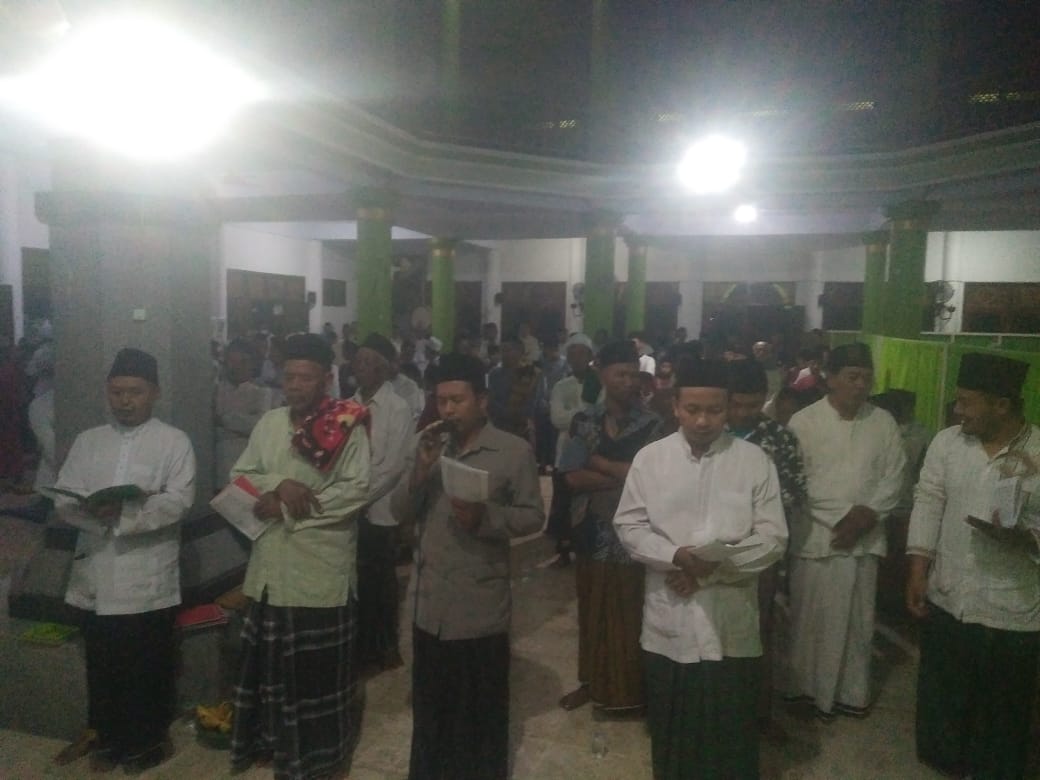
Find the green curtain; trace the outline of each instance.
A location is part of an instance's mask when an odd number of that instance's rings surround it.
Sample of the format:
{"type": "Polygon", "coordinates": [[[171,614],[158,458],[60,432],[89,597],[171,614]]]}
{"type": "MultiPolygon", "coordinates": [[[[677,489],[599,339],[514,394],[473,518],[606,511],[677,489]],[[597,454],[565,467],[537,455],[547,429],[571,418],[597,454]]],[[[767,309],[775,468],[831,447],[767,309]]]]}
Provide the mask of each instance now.
{"type": "Polygon", "coordinates": [[[943,383],[946,345],[930,342],[880,337],[874,337],[872,347],[875,365],[875,392],[893,389],[904,389],[916,394],[915,417],[934,432],[943,427],[944,388],[943,383]]]}
{"type": "Polygon", "coordinates": [[[1026,352],[1040,352],[1040,337],[1034,336],[1008,336],[1006,335],[1001,337],[1001,349],[1004,350],[1026,352]]]}

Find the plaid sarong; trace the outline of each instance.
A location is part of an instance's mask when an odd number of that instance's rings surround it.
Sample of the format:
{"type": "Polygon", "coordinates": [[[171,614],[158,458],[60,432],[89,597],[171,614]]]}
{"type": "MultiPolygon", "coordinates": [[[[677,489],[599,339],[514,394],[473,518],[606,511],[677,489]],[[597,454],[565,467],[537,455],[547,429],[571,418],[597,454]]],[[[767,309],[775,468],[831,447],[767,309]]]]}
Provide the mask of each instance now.
{"type": "Polygon", "coordinates": [[[244,619],[239,680],[235,690],[231,754],[232,768],[244,768],[257,759],[271,758],[276,780],[303,780],[323,776],[348,766],[359,739],[363,701],[358,688],[354,652],[356,632],[356,602],[352,599],[345,607],[321,608],[273,607],[266,602],[266,596],[259,602],[251,600],[244,619]]]}

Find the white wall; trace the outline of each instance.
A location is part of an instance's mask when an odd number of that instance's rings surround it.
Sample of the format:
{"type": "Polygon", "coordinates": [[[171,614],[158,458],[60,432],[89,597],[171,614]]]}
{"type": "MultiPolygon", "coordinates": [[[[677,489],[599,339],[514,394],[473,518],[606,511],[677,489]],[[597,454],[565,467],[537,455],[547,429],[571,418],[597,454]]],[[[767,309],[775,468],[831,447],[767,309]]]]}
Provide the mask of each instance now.
{"type": "Polygon", "coordinates": [[[926,267],[926,280],[944,279],[948,281],[971,282],[1040,282],[1040,231],[953,231],[944,233],[930,233],[928,237],[928,251],[926,267]]]}
{"type": "Polygon", "coordinates": [[[1040,231],[951,231],[928,233],[925,275],[925,281],[946,281],[952,288],[953,294],[946,304],[955,308],[947,319],[937,318],[934,329],[939,332],[952,333],[962,332],[965,282],[1040,282],[1040,231]]]}
{"type": "Polygon", "coordinates": [[[35,196],[37,192],[47,191],[51,188],[49,163],[41,159],[23,159],[17,160],[18,214],[18,234],[21,247],[45,249],[49,248],[49,227],[38,220],[35,213],[35,196]]]}
{"type": "MultiPolygon", "coordinates": [[[[795,241],[756,236],[693,239],[680,249],[653,247],[648,254],[647,275],[648,281],[677,281],[682,299],[678,320],[695,337],[700,327],[704,281],[784,281],[796,283],[796,303],[806,307],[806,328],[820,327],[823,316],[817,301],[827,281],[863,281],[866,251],[858,245],[832,250],[809,251],[795,241]]],[[[216,317],[226,317],[225,275],[228,268],[307,276],[307,290],[317,292],[318,306],[311,312],[311,328],[318,329],[326,320],[338,328],[356,318],[358,293],[353,260],[348,254],[326,248],[320,242],[286,237],[230,225],[222,230],[222,269],[215,276],[214,312],[216,317]],[[347,307],[324,307],[321,301],[321,278],[344,279],[347,283],[347,307]]],[[[460,253],[456,261],[456,279],[484,282],[482,321],[500,321],[501,311],[492,301],[504,282],[529,281],[561,281],[567,284],[566,328],[581,331],[581,316],[571,309],[573,285],[584,280],[585,238],[482,242],[488,255],[460,253]]],[[[963,295],[963,281],[1040,282],[1040,231],[929,233],[925,280],[945,279],[953,284],[958,297],[963,295]]],[[[615,248],[615,278],[627,281],[628,247],[619,238],[615,248]]],[[[958,330],[961,299],[957,298],[958,313],[942,327],[951,332],[958,330]]]]}
{"type": "Polygon", "coordinates": [[[823,312],[819,302],[824,289],[825,282],[864,282],[866,254],[864,245],[846,247],[826,250],[818,250],[811,253],[807,266],[808,273],[803,279],[797,280],[796,291],[796,304],[805,306],[805,329],[822,328],[823,312]]]}
{"type": "MultiPolygon", "coordinates": [[[[570,305],[573,300],[573,285],[584,281],[585,238],[567,239],[540,239],[493,242],[481,242],[492,250],[489,265],[492,277],[497,274],[497,290],[494,278],[490,278],[485,288],[485,298],[488,299],[501,290],[501,284],[507,282],[532,281],[561,281],[566,283],[566,297],[565,326],[568,331],[581,331],[583,326],[581,316],[570,305]]],[[[500,323],[501,313],[500,307],[493,307],[494,311],[485,319],[500,323]]]]}
{"type": "Polygon", "coordinates": [[[308,327],[313,332],[320,331],[323,320],[321,273],[323,264],[322,242],[288,237],[240,227],[232,224],[222,226],[221,235],[220,267],[213,277],[220,280],[211,300],[214,318],[226,322],[227,314],[226,274],[229,269],[288,275],[305,276],[305,291],[316,293],[317,304],[310,309],[308,327]]]}
{"type": "Polygon", "coordinates": [[[343,280],[346,284],[346,306],[328,306],[322,299],[320,322],[330,322],[338,334],[342,333],[342,326],[357,319],[357,299],[356,266],[352,257],[338,249],[323,244],[323,251],[321,265],[321,279],[343,280]]]}
{"type": "Polygon", "coordinates": [[[22,270],[22,248],[49,249],[49,228],[37,219],[35,213],[35,193],[50,190],[50,177],[49,166],[44,160],[31,157],[17,157],[9,155],[0,156],[0,284],[12,286],[14,328],[16,341],[24,335],[24,322],[22,270]]]}

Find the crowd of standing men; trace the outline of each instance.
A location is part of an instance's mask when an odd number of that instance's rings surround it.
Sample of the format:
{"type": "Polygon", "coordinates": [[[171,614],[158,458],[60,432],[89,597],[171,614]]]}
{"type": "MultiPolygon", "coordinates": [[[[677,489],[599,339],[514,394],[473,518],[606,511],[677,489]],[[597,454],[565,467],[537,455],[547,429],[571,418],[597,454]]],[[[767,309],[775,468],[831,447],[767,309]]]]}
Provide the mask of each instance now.
{"type": "MultiPolygon", "coordinates": [[[[766,349],[745,360],[717,360],[681,340],[654,361],[641,338],[598,345],[580,333],[544,350],[540,372],[522,357],[531,347],[488,332],[444,355],[435,339],[423,344],[426,394],[403,372],[405,344],[374,333],[337,357],[329,338],[304,333],[278,342],[277,363],[262,371],[253,345],[238,340],[227,347],[215,397],[219,483],[244,476],[257,490],[254,515],[268,525],[253,544],[243,591],[248,599],[235,695],[231,758],[234,770],[269,763],[278,778],[345,777],[360,734],[364,677],[400,666],[396,553],[400,534],[415,551],[406,609],[413,636],[411,779],[494,780],[509,774],[510,541],[545,528],[536,457],[538,404],[561,436],[548,455],[554,491],[547,531],[557,539],[561,566],[573,561],[578,601],[577,687],[559,701],[568,710],[590,703],[608,717],[647,716],[655,780],[757,777],[759,735],[769,728],[773,690],[811,706],[821,720],[869,716],[871,647],[879,561],[886,551],[886,519],[897,511],[916,475],[900,423],[871,400],[873,357],[862,343],[840,346],[790,378],[826,391],[783,423],[766,349]],[[461,465],[487,473],[486,498],[466,500],[449,492],[444,469],[461,465]],[[790,646],[780,649],[772,639],[772,609],[783,578],[790,597],[790,646]]],[[[957,776],[1015,778],[1024,776],[1040,649],[1040,533],[1040,431],[1022,418],[1023,364],[1003,356],[966,355],[958,375],[956,411],[962,422],[941,432],[926,451],[909,520],[907,607],[922,623],[916,742],[920,760],[957,776]],[[1001,495],[1017,496],[1016,517],[1000,517],[1001,495]]],[[[55,485],[82,494],[125,483],[141,489],[92,504],[57,498],[58,517],[81,529],[67,600],[85,612],[92,769],[142,771],[169,757],[166,729],[173,714],[173,618],[179,599],[177,526],[194,503],[194,457],[187,436],[152,416],[160,385],[155,358],[126,348],[115,357],[106,386],[113,422],[79,434],[55,485]]]]}

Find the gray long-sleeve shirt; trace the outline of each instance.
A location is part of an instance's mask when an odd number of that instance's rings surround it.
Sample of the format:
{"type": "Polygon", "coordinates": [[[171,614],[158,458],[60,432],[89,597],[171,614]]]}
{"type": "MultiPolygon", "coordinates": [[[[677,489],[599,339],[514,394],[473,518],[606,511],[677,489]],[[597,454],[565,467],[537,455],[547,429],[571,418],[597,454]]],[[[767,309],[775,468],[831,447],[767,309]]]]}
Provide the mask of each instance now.
{"type": "Polygon", "coordinates": [[[489,496],[485,517],[475,533],[459,528],[443,486],[439,464],[435,464],[427,481],[412,491],[407,473],[394,492],[391,505],[400,524],[414,524],[416,530],[415,563],[408,600],[417,628],[446,640],[478,638],[508,632],[511,612],[510,571],[509,556],[511,539],[540,531],[545,519],[534,456],[528,443],[487,423],[471,448],[464,453],[444,452],[468,466],[489,471],[489,496]]]}

